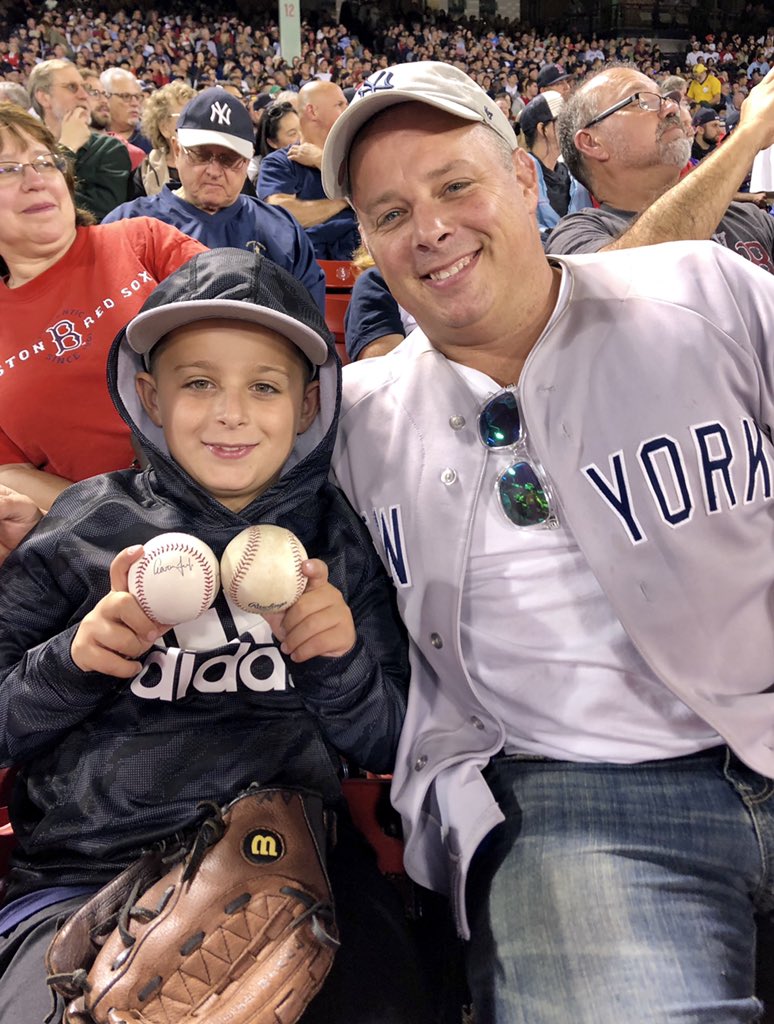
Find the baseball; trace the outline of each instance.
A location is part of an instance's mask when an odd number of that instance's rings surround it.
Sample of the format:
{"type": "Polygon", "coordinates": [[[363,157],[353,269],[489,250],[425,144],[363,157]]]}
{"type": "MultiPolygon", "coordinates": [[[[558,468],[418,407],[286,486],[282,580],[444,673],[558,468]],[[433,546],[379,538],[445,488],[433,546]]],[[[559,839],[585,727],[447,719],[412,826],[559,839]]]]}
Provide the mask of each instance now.
{"type": "Polygon", "coordinates": [[[128,581],[129,589],[149,618],[161,624],[175,625],[195,619],[211,606],[218,592],[220,576],[218,562],[213,552],[205,543],[188,534],[171,532],[159,535],[145,544],[143,556],[130,567],[128,581]]]}
{"type": "Polygon", "coordinates": [[[242,531],[227,545],[221,560],[221,573],[225,594],[244,611],[261,614],[283,611],[295,603],[304,591],[307,581],[301,570],[301,564],[308,556],[298,538],[289,530],[273,525],[254,525],[242,531]]]}

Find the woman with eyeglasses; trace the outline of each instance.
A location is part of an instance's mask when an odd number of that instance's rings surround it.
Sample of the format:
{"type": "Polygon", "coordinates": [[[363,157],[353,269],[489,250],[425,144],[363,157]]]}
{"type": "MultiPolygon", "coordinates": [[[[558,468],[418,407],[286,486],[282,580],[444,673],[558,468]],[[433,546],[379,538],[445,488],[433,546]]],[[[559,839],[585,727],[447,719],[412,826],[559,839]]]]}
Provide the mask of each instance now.
{"type": "Polygon", "coordinates": [[[0,457],[0,483],[29,496],[44,510],[70,482],[131,465],[135,459],[128,429],[114,410],[106,385],[106,353],[115,335],[133,316],[156,284],[205,247],[168,225],[147,219],[95,226],[90,215],[75,208],[73,170],[44,123],[12,104],[0,102],[0,457]]]}
{"type": "Polygon", "coordinates": [[[183,82],[171,82],[149,95],[144,106],[141,127],[142,133],[151,141],[153,148],[133,176],[134,196],[157,194],[169,182],[179,184],[174,152],[171,142],[176,130],[177,116],[189,100],[195,96],[195,89],[183,82]]]}

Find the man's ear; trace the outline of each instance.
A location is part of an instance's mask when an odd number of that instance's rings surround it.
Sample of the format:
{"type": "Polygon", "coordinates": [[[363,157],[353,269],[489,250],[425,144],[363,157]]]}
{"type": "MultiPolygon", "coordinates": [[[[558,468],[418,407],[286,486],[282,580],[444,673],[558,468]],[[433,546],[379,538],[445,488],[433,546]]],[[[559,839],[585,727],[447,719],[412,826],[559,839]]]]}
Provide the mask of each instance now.
{"type": "Polygon", "coordinates": [[[39,104],[45,115],[51,110],[52,102],[50,94],[43,89],[39,89],[35,92],[34,97],[35,101],[39,104]]]}
{"type": "Polygon", "coordinates": [[[604,162],[609,158],[609,152],[605,145],[591,132],[585,129],[581,129],[575,133],[574,144],[577,151],[581,154],[584,159],[594,160],[604,162]]]}
{"type": "Polygon", "coordinates": [[[302,435],[311,425],[318,413],[320,405],[320,388],[319,381],[315,380],[310,382],[306,385],[302,405],[298,433],[302,435]]]}
{"type": "Polygon", "coordinates": [[[158,405],[158,395],[156,383],[152,375],[146,372],[141,372],[136,375],[135,380],[136,392],[145,411],[153,423],[158,427],[163,426],[158,405]]]}
{"type": "Polygon", "coordinates": [[[512,151],[512,158],[514,170],[517,180],[526,201],[531,207],[535,208],[538,200],[538,193],[537,172],[535,163],[525,150],[518,147],[512,151]]]}

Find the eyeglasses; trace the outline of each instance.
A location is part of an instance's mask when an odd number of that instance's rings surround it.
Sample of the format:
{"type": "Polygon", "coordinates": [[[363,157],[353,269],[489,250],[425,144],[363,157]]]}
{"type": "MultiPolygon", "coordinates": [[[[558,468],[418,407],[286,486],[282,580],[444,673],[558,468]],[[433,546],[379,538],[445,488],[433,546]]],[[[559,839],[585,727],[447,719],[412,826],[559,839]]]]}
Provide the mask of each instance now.
{"type": "Polygon", "coordinates": [[[104,99],[108,99],[110,94],[104,90],[94,88],[89,86],[85,86],[85,90],[90,97],[95,98],[99,97],[104,99]]]}
{"type": "Polygon", "coordinates": [[[582,127],[586,129],[595,125],[613,114],[626,107],[635,104],[642,110],[653,112],[660,112],[662,105],[668,102],[677,103],[671,94],[663,97],[657,93],[645,91],[637,92],[615,104],[593,118],[582,127]]]}
{"type": "Polygon", "coordinates": [[[690,109],[690,101],[683,94],[678,91],[674,91],[664,94],[664,99],[669,99],[671,100],[682,108],[687,110],[690,109]]]}
{"type": "Polygon", "coordinates": [[[122,92],[113,92],[108,95],[116,97],[127,103],[131,103],[135,102],[140,104],[142,100],[142,93],[122,92]]]}
{"type": "Polygon", "coordinates": [[[558,524],[550,487],[542,469],[527,453],[527,439],[515,388],[506,388],[489,398],[482,407],[478,416],[479,439],[487,449],[495,451],[511,451],[516,459],[506,469],[498,473],[495,487],[503,513],[512,524],[521,527],[556,528],[558,524]]]}
{"type": "Polygon", "coordinates": [[[196,166],[200,166],[212,163],[216,163],[222,168],[228,170],[234,170],[243,166],[248,160],[237,153],[229,152],[217,153],[181,146],[181,148],[190,162],[196,166]]]}
{"type": "Polygon", "coordinates": [[[40,155],[30,162],[18,163],[7,161],[0,161],[0,187],[5,187],[23,181],[25,167],[30,167],[39,175],[49,178],[55,173],[64,173],[67,167],[67,161],[62,155],[48,153],[40,155]]]}

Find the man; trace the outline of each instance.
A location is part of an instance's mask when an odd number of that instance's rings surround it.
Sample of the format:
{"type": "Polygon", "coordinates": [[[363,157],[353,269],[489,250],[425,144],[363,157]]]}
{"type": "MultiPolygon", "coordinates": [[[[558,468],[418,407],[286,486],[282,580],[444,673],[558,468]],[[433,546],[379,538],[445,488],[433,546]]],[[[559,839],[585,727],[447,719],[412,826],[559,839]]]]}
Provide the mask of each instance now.
{"type": "Polygon", "coordinates": [[[328,81],[314,81],[300,91],[298,109],[302,142],[270,154],[262,160],[257,185],[258,195],[271,205],[282,207],[293,215],[306,231],[318,259],[335,260],[349,260],[360,242],[353,212],[346,201],[327,199],[322,186],[320,170],[321,151],[331,127],[348,105],[340,87],[328,81]]]}
{"type": "Polygon", "coordinates": [[[688,86],[687,97],[692,103],[705,104],[716,107],[721,99],[721,85],[719,80],[715,75],[710,73],[704,64],[695,64],[693,71],[693,77],[688,86]]]}
{"type": "Polygon", "coordinates": [[[142,197],[122,205],[107,218],[107,222],[129,218],[151,216],[170,224],[211,248],[232,247],[258,250],[291,273],[307,287],[323,312],[325,301],[324,273],[315,259],[312,247],[304,232],[290,214],[241,192],[246,180],[248,160],[253,155],[253,132],[250,117],[242,102],[219,87],[202,91],[183,108],[177,120],[177,136],[171,142],[180,182],[167,184],[158,194],[142,197]]]}
{"type": "Polygon", "coordinates": [[[90,112],[90,126],[95,132],[117,139],[126,149],[128,153],[132,172],[136,170],[146,158],[146,152],[139,147],[131,143],[126,139],[110,131],[110,95],[102,86],[99,75],[96,71],[89,69],[83,69],[80,73],[88,99],[90,112]]]}
{"type": "Polygon", "coordinates": [[[534,169],[498,108],[464,73],[445,65],[417,61],[369,79],[329,134],[322,164],[327,194],[352,199],[369,250],[397,302],[416,317],[419,328],[388,356],[348,366],[335,471],[391,570],[412,644],[412,682],[391,795],[405,822],[405,862],[414,879],[451,895],[460,930],[469,937],[468,972],[476,1018],[489,1024],[673,1024],[678,1020],[723,1024],[758,1019],[760,1006],[753,997],[754,909],[768,910],[774,899],[774,727],[772,593],[774,479],[772,347],[773,279],[719,246],[695,242],[547,262],[533,215],[538,198],[534,169]]]}
{"type": "Polygon", "coordinates": [[[537,76],[537,84],[540,93],[551,90],[559,93],[564,101],[568,98],[572,90],[572,83],[569,75],[560,65],[554,64],[546,64],[540,70],[537,76]]]}
{"type": "Polygon", "coordinates": [[[90,211],[99,222],[113,209],[126,200],[131,166],[126,148],[118,141],[92,131],[90,127],[90,105],[81,76],[77,69],[68,59],[51,59],[36,65],[29,78],[28,87],[34,109],[54,135],[73,161],[76,181],[76,204],[90,211]]]}
{"type": "Polygon", "coordinates": [[[691,120],[694,131],[694,136],[691,151],[691,160],[698,163],[717,147],[721,133],[721,124],[717,113],[712,107],[700,107],[691,120]]]}
{"type": "Polygon", "coordinates": [[[122,68],[112,67],[102,72],[100,78],[103,88],[109,93],[110,117],[110,131],[143,150],[146,154],[151,152],[151,142],[140,132],[139,126],[141,115],[143,94],[140,84],[132,73],[122,68]]]}
{"type": "Polygon", "coordinates": [[[532,99],[522,113],[519,122],[519,126],[524,136],[526,147],[536,167],[539,196],[536,214],[541,232],[548,232],[568,213],[592,206],[592,201],[587,189],[571,176],[566,166],[560,159],[560,151],[556,129],[556,119],[564,104],[560,93],[548,91],[532,99]]]}
{"type": "Polygon", "coordinates": [[[682,120],[680,104],[672,97],[660,97],[647,77],[631,68],[618,67],[605,70],[581,86],[563,109],[558,125],[562,153],[567,166],[601,204],[599,209],[581,211],[562,219],[545,244],[548,252],[570,254],[617,249],[683,239],[713,239],[774,274],[774,219],[751,202],[739,203],[733,200],[758,151],[768,145],[774,98],[774,76],[752,93],[739,127],[727,141],[678,183],[679,177],[689,158],[691,143],[682,120]]]}

